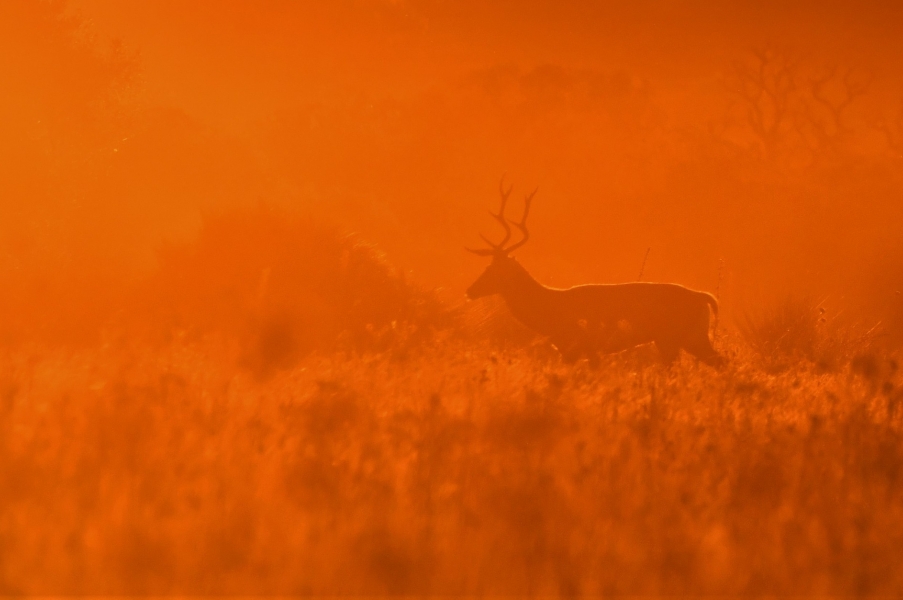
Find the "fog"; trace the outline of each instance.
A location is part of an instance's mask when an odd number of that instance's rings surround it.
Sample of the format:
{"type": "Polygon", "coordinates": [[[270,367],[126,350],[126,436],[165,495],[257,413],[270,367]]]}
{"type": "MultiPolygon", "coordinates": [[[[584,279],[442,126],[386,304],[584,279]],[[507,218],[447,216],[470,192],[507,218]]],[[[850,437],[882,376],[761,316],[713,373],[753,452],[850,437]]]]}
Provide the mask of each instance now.
{"type": "MultiPolygon", "coordinates": [[[[901,344],[903,340],[903,4],[881,2],[441,0],[3,0],[0,8],[0,594],[310,594],[697,595],[899,594],[900,473],[901,344]],[[499,297],[465,301],[465,292],[490,261],[466,251],[499,242],[500,181],[513,186],[508,215],[515,220],[533,189],[529,242],[514,255],[539,283],[560,288],[589,283],[670,282],[710,293],[698,328],[710,366],[633,343],[580,361],[515,321],[499,297]],[[720,306],[709,346],[708,307],[720,306]]],[[[668,332],[682,328],[646,306],[639,314],[668,332]]]]}
{"type": "Polygon", "coordinates": [[[555,286],[636,279],[646,249],[651,249],[643,277],[713,290],[720,283],[729,311],[786,292],[843,299],[881,321],[899,284],[901,189],[901,42],[894,29],[902,10],[882,3],[852,9],[844,3],[739,3],[729,7],[698,2],[644,2],[622,7],[585,2],[365,2],[307,3],[176,2],[130,3],[83,0],[65,3],[12,3],[3,8],[4,146],[3,240],[7,277],[22,277],[23,303],[66,280],[67,304],[150,272],[164,244],[193,239],[207,216],[264,202],[362,235],[416,281],[454,303],[482,264],[462,251],[482,232],[493,235],[484,210],[495,205],[497,183],[504,173],[519,194],[538,185],[531,242],[519,255],[539,280],[555,286]],[[753,80],[761,66],[767,80],[753,80]]]}

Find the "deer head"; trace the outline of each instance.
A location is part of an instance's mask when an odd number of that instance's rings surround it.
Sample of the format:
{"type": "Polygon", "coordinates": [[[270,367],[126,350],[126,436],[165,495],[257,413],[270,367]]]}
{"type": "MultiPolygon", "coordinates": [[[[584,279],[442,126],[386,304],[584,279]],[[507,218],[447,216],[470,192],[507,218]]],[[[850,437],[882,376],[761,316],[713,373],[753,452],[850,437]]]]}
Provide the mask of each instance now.
{"type": "Polygon", "coordinates": [[[480,237],[491,247],[482,249],[466,249],[478,255],[492,257],[492,262],[483,273],[468,289],[466,293],[470,300],[497,293],[503,293],[509,288],[511,283],[529,276],[525,271],[510,254],[510,253],[524,245],[529,239],[529,233],[526,223],[532,200],[538,190],[538,186],[531,194],[525,196],[524,211],[520,222],[516,222],[505,217],[505,211],[508,199],[513,189],[513,184],[505,190],[503,177],[499,185],[499,190],[501,201],[498,213],[490,211],[490,215],[503,227],[505,234],[501,242],[495,243],[480,233],[480,237]],[[512,235],[511,225],[517,227],[522,235],[521,239],[510,246],[505,247],[512,235]]]}

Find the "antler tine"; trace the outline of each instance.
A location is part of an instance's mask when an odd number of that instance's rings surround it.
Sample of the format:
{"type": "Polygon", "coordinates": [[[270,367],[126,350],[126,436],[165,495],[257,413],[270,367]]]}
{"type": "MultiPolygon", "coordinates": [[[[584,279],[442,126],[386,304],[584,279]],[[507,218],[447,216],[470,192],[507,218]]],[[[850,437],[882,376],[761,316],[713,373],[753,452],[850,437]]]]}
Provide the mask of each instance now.
{"type": "Polygon", "coordinates": [[[520,223],[508,220],[519,229],[523,236],[521,240],[506,249],[505,252],[509,253],[525,244],[529,239],[529,232],[526,226],[526,222],[531,206],[533,198],[538,190],[538,185],[531,194],[525,196],[524,212],[520,223]]]}
{"type": "Polygon", "coordinates": [[[501,248],[501,244],[495,244],[484,235],[483,234],[479,234],[481,238],[484,241],[491,247],[496,249],[500,249],[501,248]]]}
{"type": "Polygon", "coordinates": [[[498,221],[505,230],[505,237],[500,243],[495,244],[482,236],[484,240],[497,250],[503,250],[506,243],[510,240],[511,234],[511,229],[504,215],[508,199],[513,189],[513,184],[511,184],[506,192],[503,185],[504,181],[504,174],[499,184],[499,191],[501,198],[500,208],[498,214],[489,211],[490,215],[498,221]]]}

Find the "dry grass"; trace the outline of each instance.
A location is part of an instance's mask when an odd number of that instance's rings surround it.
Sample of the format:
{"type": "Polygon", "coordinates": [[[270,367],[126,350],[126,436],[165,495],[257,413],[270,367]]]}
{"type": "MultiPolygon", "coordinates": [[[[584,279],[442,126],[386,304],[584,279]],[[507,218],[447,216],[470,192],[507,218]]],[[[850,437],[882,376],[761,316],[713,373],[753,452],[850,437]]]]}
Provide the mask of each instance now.
{"type": "Polygon", "coordinates": [[[756,312],[744,314],[740,321],[740,332],[746,345],[753,351],[760,366],[771,372],[797,369],[802,362],[813,365],[820,371],[829,372],[841,369],[853,357],[859,355],[872,355],[884,330],[879,324],[866,328],[851,323],[840,314],[825,308],[825,301],[817,302],[810,298],[789,296],[778,303],[756,312]]]}
{"type": "Polygon", "coordinates": [[[162,349],[116,342],[71,353],[24,346],[0,358],[0,589],[3,593],[370,594],[900,594],[903,590],[903,457],[900,376],[882,356],[826,373],[805,362],[776,374],[763,369],[746,348],[726,339],[732,365],[719,373],[685,358],[679,367],[666,371],[640,351],[607,358],[599,369],[569,368],[529,351],[445,340],[407,353],[312,354],[263,382],[239,368],[241,348],[213,335],[200,341],[175,340],[162,349]]]}
{"type": "Polygon", "coordinates": [[[563,366],[552,349],[513,320],[501,302],[490,300],[451,310],[409,283],[370,246],[303,219],[260,208],[209,219],[197,241],[164,252],[160,268],[108,322],[101,339],[75,346],[35,335],[0,352],[0,594],[401,594],[424,595],[757,594],[903,594],[903,501],[902,377],[892,357],[845,329],[809,302],[788,302],[745,322],[741,338],[729,333],[718,341],[731,362],[722,372],[685,360],[668,371],[648,347],[605,358],[597,368],[563,366]]]}

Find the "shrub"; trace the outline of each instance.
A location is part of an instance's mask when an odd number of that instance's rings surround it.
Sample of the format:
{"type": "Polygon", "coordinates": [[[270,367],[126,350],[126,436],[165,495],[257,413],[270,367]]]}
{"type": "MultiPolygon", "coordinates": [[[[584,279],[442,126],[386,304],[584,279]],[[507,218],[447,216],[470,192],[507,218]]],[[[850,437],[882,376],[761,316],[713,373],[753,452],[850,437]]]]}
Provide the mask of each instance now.
{"type": "Polygon", "coordinates": [[[208,218],[195,242],[169,247],[162,252],[159,270],[151,277],[144,301],[153,328],[161,332],[186,331],[195,334],[219,333],[240,340],[242,361],[260,373],[293,364],[296,359],[317,349],[380,350],[392,345],[418,343],[429,337],[430,332],[448,323],[448,313],[434,296],[407,283],[402,273],[390,266],[374,246],[325,226],[285,212],[261,207],[231,212],[208,218]]]}

